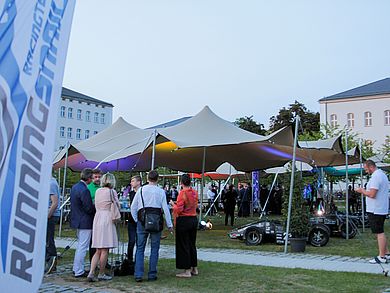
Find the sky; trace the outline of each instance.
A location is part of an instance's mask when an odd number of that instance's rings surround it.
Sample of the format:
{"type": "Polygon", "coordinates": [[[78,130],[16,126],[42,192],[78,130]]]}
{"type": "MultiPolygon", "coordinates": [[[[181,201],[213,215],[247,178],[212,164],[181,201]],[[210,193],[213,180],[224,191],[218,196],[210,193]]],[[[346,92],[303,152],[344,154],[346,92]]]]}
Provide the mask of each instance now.
{"type": "Polygon", "coordinates": [[[249,116],[268,127],[270,117],[277,114],[279,110],[297,100],[313,111],[319,111],[318,99],[390,76],[390,1],[331,0],[327,1],[203,0],[110,0],[77,0],[74,15],[64,76],[64,86],[113,104],[113,123],[120,115],[130,123],[143,128],[162,123],[182,117],[196,115],[206,104],[218,115],[231,122],[240,117],[249,116]]]}

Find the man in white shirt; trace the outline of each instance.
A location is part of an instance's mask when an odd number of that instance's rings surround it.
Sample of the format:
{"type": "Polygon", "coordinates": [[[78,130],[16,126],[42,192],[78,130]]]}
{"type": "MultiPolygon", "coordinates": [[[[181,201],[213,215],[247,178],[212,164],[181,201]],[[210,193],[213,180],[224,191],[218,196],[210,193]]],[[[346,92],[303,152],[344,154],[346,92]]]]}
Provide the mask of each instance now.
{"type": "Polygon", "coordinates": [[[207,193],[208,201],[210,212],[210,216],[214,215],[215,209],[214,205],[213,204],[215,198],[215,194],[213,190],[213,186],[211,185],[208,190],[207,193]]]}
{"type": "Polygon", "coordinates": [[[378,263],[386,263],[389,258],[390,261],[390,256],[387,243],[387,239],[384,230],[384,222],[388,213],[389,205],[388,193],[389,189],[389,183],[386,174],[381,170],[377,168],[375,162],[368,160],[364,164],[364,168],[367,173],[371,175],[371,177],[367,184],[366,189],[357,187],[356,192],[363,194],[366,198],[366,208],[368,215],[372,233],[376,234],[378,243],[379,255],[369,262],[373,264],[378,263]]]}
{"type": "Polygon", "coordinates": [[[148,175],[148,184],[138,189],[131,205],[131,213],[135,222],[137,222],[136,256],[135,261],[135,273],[134,275],[136,282],[142,282],[144,273],[144,253],[147,240],[150,235],[151,251],[149,262],[148,280],[151,281],[157,280],[157,270],[158,256],[160,244],[161,231],[157,232],[146,232],[143,224],[139,221],[138,214],[139,211],[144,208],[151,208],[162,209],[164,213],[167,226],[170,232],[173,232],[173,226],[169,209],[167,204],[165,191],[157,186],[158,176],[159,176],[157,171],[151,170],[148,175]]]}

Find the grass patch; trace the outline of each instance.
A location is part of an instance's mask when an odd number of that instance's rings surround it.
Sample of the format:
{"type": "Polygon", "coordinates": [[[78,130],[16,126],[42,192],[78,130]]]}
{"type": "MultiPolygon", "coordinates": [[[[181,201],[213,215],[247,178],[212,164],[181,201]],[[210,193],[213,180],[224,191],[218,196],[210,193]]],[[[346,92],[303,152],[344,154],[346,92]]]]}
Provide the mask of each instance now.
{"type": "MultiPolygon", "coordinates": [[[[309,253],[325,255],[337,255],[355,257],[372,257],[378,255],[376,238],[371,232],[369,228],[366,228],[366,233],[358,234],[352,239],[346,240],[340,237],[331,237],[328,243],[325,247],[314,247],[308,244],[305,252],[309,253]]],[[[224,226],[224,214],[210,217],[213,224],[213,230],[199,231],[197,235],[197,248],[239,249],[261,251],[283,252],[284,246],[273,243],[263,243],[257,247],[246,246],[244,242],[237,240],[232,240],[228,238],[227,233],[232,230],[230,226],[224,226]]],[[[75,237],[75,230],[69,228],[68,224],[63,225],[62,237],[75,237]]],[[[235,222],[235,227],[257,220],[259,218],[256,217],[252,218],[238,218],[235,222]]],[[[174,245],[174,238],[164,229],[163,234],[169,236],[160,242],[163,245],[174,245]]],[[[120,227],[121,241],[127,241],[127,227],[120,227]]],[[[385,232],[389,236],[390,228],[388,222],[385,222],[385,232]]],[[[277,217],[269,217],[271,219],[277,217]]]]}
{"type": "MultiPolygon", "coordinates": [[[[107,282],[87,283],[84,278],[83,280],[76,279],[69,274],[65,274],[60,277],[63,281],[84,287],[90,287],[102,289],[114,289],[126,292],[382,292],[390,286],[389,280],[381,275],[319,271],[299,269],[288,269],[232,264],[228,264],[199,261],[199,267],[200,275],[189,279],[179,279],[175,277],[175,260],[160,259],[158,266],[158,280],[154,282],[135,283],[133,276],[118,277],[114,277],[112,281],[107,282]]],[[[74,250],[70,250],[61,262],[72,262],[74,250]]],[[[145,267],[147,270],[147,263],[145,267]]]]}

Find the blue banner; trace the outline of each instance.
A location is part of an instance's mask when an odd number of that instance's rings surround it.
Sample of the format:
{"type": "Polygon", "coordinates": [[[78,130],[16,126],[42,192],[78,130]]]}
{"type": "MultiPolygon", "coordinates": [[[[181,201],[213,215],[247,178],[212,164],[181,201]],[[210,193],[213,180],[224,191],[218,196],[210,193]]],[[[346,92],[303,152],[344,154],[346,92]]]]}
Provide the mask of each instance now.
{"type": "Polygon", "coordinates": [[[65,60],[75,2],[74,0],[40,0],[34,1],[0,0],[0,206],[1,210],[0,223],[0,292],[32,292],[37,291],[41,283],[44,269],[46,232],[51,164],[54,145],[56,121],[62,85],[65,60]]]}

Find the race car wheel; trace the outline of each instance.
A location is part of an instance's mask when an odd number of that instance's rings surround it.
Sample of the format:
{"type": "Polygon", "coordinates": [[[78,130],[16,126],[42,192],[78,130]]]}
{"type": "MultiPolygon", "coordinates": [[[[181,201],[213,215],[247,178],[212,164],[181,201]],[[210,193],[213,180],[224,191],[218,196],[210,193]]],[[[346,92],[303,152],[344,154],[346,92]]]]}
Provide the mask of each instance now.
{"type": "MultiPolygon", "coordinates": [[[[357,229],[350,223],[349,224],[349,233],[348,238],[351,239],[355,237],[357,233],[357,229]]],[[[339,230],[342,238],[346,239],[346,234],[347,236],[346,229],[347,226],[345,222],[339,226],[339,230]]]]}
{"type": "Polygon", "coordinates": [[[247,245],[252,246],[258,245],[261,243],[263,236],[261,232],[258,229],[254,228],[248,228],[245,233],[245,241],[247,245]]]}
{"type": "Polygon", "coordinates": [[[329,239],[330,236],[328,227],[324,225],[314,225],[311,229],[309,233],[309,241],[312,246],[320,247],[324,246],[328,243],[329,239]]]}

